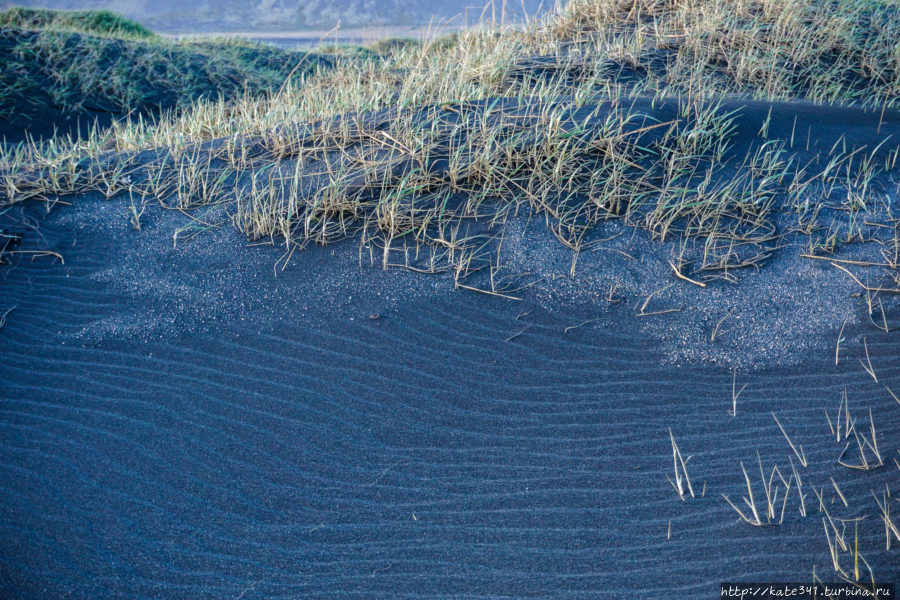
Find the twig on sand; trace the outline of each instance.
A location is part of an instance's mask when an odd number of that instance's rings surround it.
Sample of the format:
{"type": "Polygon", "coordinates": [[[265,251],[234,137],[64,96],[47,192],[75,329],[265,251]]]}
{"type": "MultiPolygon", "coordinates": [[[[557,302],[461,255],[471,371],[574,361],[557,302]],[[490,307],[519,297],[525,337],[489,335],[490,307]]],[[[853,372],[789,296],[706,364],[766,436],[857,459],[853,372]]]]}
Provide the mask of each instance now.
{"type": "Polygon", "coordinates": [[[568,333],[570,331],[600,320],[600,317],[596,318],[593,318],[572,326],[569,326],[564,329],[564,333],[568,333]]]}
{"type": "Polygon", "coordinates": [[[518,337],[524,333],[529,329],[530,329],[531,325],[530,324],[525,327],[516,333],[509,337],[504,340],[505,342],[509,342],[518,337]]]}
{"type": "Polygon", "coordinates": [[[710,342],[714,342],[715,340],[721,325],[734,311],[732,308],[728,313],[718,320],[711,334],[710,342]]]}
{"type": "Polygon", "coordinates": [[[628,253],[619,249],[615,248],[601,246],[594,249],[596,251],[602,250],[607,251],[612,251],[632,260],[637,261],[635,257],[628,253]]]}
{"type": "Polygon", "coordinates": [[[31,255],[32,259],[50,256],[59,260],[61,264],[64,264],[63,256],[58,252],[47,250],[8,250],[6,254],[18,254],[31,255]]]}
{"type": "Polygon", "coordinates": [[[836,482],[833,477],[829,477],[832,483],[834,488],[845,507],[848,507],[849,505],[844,495],[836,482]]]}
{"type": "Polygon", "coordinates": [[[825,532],[834,571],[846,576],[846,572],[840,567],[840,554],[839,543],[841,539],[838,535],[835,529],[835,542],[832,541],[827,522],[823,516],[823,525],[825,532]]]}
{"type": "Polygon", "coordinates": [[[871,323],[878,329],[879,329],[887,333],[889,333],[897,328],[890,328],[887,321],[887,317],[885,312],[883,303],[879,297],[878,304],[881,314],[881,324],[875,322],[873,317],[874,311],[874,306],[872,301],[877,297],[877,293],[873,295],[867,292],[867,301],[868,309],[867,314],[871,323]]]}
{"type": "Polygon", "coordinates": [[[741,462],[741,468],[744,475],[749,495],[749,499],[745,497],[744,500],[751,510],[752,516],[748,516],[731,501],[726,494],[722,494],[722,495],[726,502],[736,511],[743,521],[755,526],[760,526],[764,524],[760,519],[752,492],[752,486],[743,464],[741,462]]]}
{"type": "Polygon", "coordinates": [[[839,263],[858,266],[869,267],[891,267],[892,265],[885,263],[880,263],[865,261],[861,261],[845,259],[839,259],[831,257],[813,255],[804,253],[800,255],[803,258],[827,261],[831,263],[839,263]]]}
{"type": "Polygon", "coordinates": [[[636,316],[648,316],[666,314],[680,311],[681,307],[649,312],[646,312],[646,308],[653,297],[671,288],[675,284],[671,284],[649,294],[646,298],[638,311],[637,310],[636,316]]]}
{"type": "Polygon", "coordinates": [[[803,467],[807,467],[808,465],[802,445],[795,445],[786,432],[774,413],[772,413],[773,418],[796,456],[803,467]]]}
{"type": "Polygon", "coordinates": [[[667,262],[674,272],[675,276],[680,279],[701,287],[705,288],[706,284],[702,282],[692,279],[683,274],[678,266],[676,266],[671,260],[667,262]]]}
{"type": "Polygon", "coordinates": [[[470,286],[456,282],[455,287],[485,294],[489,295],[496,296],[512,300],[520,301],[521,298],[489,290],[481,289],[476,287],[470,286]]]}
{"type": "Polygon", "coordinates": [[[879,292],[900,294],[900,288],[883,288],[879,287],[875,288],[869,286],[863,283],[850,271],[846,268],[830,260],[831,265],[845,272],[864,290],[870,292],[879,292]]]}
{"type": "Polygon", "coordinates": [[[793,479],[797,482],[797,490],[800,502],[800,515],[806,518],[807,514],[805,503],[805,495],[802,490],[803,482],[801,477],[795,466],[791,457],[789,455],[789,461],[791,465],[793,479]]]}
{"type": "Polygon", "coordinates": [[[899,404],[900,404],[900,397],[897,396],[891,389],[886,386],[884,386],[885,388],[894,400],[899,404]]]}
{"type": "Polygon", "coordinates": [[[1,317],[0,315],[0,328],[4,327],[6,322],[6,318],[11,312],[17,308],[17,306],[14,306],[5,311],[1,317]]]}

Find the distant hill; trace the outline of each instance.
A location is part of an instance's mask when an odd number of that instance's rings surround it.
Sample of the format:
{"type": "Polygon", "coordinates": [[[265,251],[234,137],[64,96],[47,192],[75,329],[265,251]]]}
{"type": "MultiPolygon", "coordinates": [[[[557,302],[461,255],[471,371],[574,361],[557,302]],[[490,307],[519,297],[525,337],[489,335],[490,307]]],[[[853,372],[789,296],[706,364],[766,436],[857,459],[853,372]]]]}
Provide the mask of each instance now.
{"type": "Polygon", "coordinates": [[[336,56],[296,51],[234,39],[171,40],[109,11],[60,11],[17,7],[0,12],[0,117],[0,140],[20,141],[28,134],[46,137],[56,128],[62,133],[87,132],[96,118],[103,127],[130,114],[154,117],[167,110],[181,110],[201,98],[231,100],[241,97],[259,97],[318,69],[331,69],[336,56]]]}
{"type": "MultiPolygon", "coordinates": [[[[165,32],[256,31],[277,31],[331,28],[339,23],[343,27],[355,27],[401,25],[421,25],[452,18],[459,15],[462,20],[467,11],[470,24],[476,22],[487,5],[486,14],[490,17],[493,13],[499,21],[503,10],[503,0],[495,0],[493,5],[487,0],[18,0],[14,2],[0,0],[0,10],[14,5],[61,9],[108,9],[124,15],[158,31],[165,32]]],[[[534,15],[553,5],[554,0],[507,0],[505,13],[508,20],[520,19],[524,13],[534,15]]]]}

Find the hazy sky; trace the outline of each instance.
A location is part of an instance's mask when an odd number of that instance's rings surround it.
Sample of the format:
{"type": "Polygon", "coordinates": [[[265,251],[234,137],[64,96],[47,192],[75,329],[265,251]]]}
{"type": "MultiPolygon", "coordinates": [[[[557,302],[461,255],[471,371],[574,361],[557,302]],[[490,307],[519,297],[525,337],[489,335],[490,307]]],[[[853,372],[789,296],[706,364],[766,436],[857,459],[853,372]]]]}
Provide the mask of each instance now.
{"type": "Polygon", "coordinates": [[[461,25],[467,16],[469,24],[477,22],[481,13],[499,20],[504,14],[507,20],[519,19],[522,14],[535,15],[545,10],[557,0],[496,0],[492,3],[487,0],[21,0],[14,2],[0,0],[0,7],[19,5],[38,7],[72,9],[110,9],[158,30],[178,32],[227,31],[329,29],[340,23],[341,28],[422,25],[434,21],[450,21],[461,25]]]}

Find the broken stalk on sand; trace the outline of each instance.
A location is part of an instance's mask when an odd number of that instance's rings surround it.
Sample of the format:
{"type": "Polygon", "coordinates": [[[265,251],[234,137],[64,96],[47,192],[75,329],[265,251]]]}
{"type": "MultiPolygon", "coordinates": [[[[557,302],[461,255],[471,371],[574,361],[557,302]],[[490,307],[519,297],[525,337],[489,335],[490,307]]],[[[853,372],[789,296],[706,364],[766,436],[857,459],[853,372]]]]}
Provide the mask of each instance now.
{"type": "Polygon", "coordinates": [[[788,435],[774,413],[772,413],[773,418],[796,456],[803,467],[807,467],[808,465],[802,445],[795,445],[794,443],[788,435]]]}

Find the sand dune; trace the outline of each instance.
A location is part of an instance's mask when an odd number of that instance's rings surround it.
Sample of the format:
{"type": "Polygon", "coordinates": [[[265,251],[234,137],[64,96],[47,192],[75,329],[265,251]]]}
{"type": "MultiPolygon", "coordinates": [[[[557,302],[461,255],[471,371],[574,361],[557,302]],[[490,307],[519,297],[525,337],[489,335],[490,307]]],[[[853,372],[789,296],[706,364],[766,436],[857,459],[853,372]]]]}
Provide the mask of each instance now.
{"type": "MultiPolygon", "coordinates": [[[[896,481],[895,465],[862,474],[836,465],[843,446],[830,435],[825,410],[834,417],[845,388],[855,417],[865,420],[871,408],[882,451],[891,463],[900,441],[900,409],[882,385],[900,388],[897,339],[850,324],[838,366],[833,365],[838,322],[821,334],[814,350],[777,366],[737,371],[737,384],[747,384],[731,417],[732,367],[668,362],[663,343],[627,303],[588,312],[577,294],[546,309],[541,285],[516,302],[455,290],[447,279],[360,266],[353,242],[295,253],[288,268],[272,276],[278,250],[245,246],[238,233],[223,227],[172,247],[172,231],[187,222],[181,214],[149,208],[138,232],[128,224],[127,201],[87,199],[52,212],[41,224],[41,247],[62,254],[65,265],[44,256],[3,270],[0,307],[16,306],[3,328],[2,401],[3,588],[10,597],[85,595],[160,597],[395,597],[429,591],[429,596],[621,597],[637,590],[666,597],[709,597],[725,579],[792,580],[825,571],[831,564],[813,489],[822,490],[830,513],[839,518],[859,518],[866,559],[881,579],[897,573],[871,493],[896,481]],[[783,524],[757,528],[742,523],[720,495],[744,495],[741,460],[758,486],[757,451],[766,468],[788,469],[792,452],[769,413],[773,411],[803,450],[811,465],[803,471],[807,517],[802,517],[796,489],[789,495],[783,524]],[[683,450],[697,498],[681,501],[665,477],[673,475],[669,427],[683,450]],[[862,370],[864,335],[878,383],[862,370]],[[831,479],[852,503],[843,507],[831,479]]],[[[841,284],[821,297],[853,315],[852,284],[832,268],[823,271],[841,284]]],[[[767,271],[772,286],[795,282],[790,271],[767,271]]],[[[695,326],[677,314],[657,317],[675,329],[695,326]]]]}
{"type": "Polygon", "coordinates": [[[12,598],[711,598],[728,582],[898,582],[897,486],[900,470],[900,234],[896,212],[900,147],[897,64],[868,59],[892,56],[896,8],[842,4],[858,21],[835,17],[818,5],[718,4],[702,14],[686,11],[687,4],[644,0],[618,4],[573,3],[577,10],[523,31],[466,32],[437,44],[351,50],[274,93],[192,105],[155,123],[122,123],[83,139],[3,147],[0,175],[0,596],[12,598]],[[793,39],[784,22],[831,45],[825,52],[793,39]]]}

